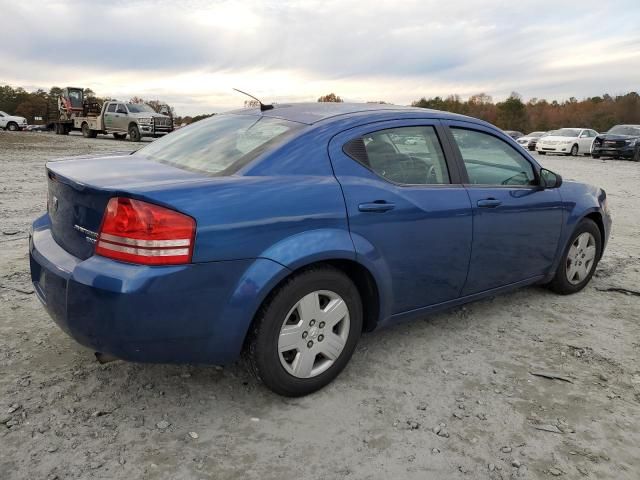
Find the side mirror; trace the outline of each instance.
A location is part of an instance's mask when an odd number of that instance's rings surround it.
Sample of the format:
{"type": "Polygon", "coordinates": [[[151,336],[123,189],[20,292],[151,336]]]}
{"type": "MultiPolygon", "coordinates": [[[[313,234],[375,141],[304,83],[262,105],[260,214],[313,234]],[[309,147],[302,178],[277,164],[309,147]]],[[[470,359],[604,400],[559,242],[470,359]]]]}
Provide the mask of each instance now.
{"type": "Polygon", "coordinates": [[[545,189],[557,188],[561,186],[563,181],[561,176],[545,168],[541,168],[539,176],[540,176],[540,186],[545,189]]]}

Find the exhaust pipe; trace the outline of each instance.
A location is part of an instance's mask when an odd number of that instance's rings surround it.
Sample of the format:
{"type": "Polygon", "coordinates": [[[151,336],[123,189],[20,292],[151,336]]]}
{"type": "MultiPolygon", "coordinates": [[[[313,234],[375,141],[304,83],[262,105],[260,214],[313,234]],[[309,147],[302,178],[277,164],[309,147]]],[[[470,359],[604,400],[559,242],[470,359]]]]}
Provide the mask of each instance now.
{"type": "Polygon", "coordinates": [[[95,356],[97,360],[100,364],[105,364],[119,359],[109,354],[107,354],[100,352],[95,352],[95,356]]]}

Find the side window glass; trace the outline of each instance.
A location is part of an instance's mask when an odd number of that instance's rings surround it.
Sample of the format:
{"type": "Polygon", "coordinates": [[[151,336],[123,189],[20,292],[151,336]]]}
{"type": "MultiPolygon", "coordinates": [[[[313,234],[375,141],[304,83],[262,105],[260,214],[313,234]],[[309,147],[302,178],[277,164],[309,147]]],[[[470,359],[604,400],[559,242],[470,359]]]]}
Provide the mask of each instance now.
{"type": "Polygon", "coordinates": [[[112,104],[114,103],[110,104],[109,104],[107,108],[107,112],[109,112],[114,113],[116,110],[116,104],[112,104]]]}
{"type": "Polygon", "coordinates": [[[401,127],[374,132],[352,140],[343,146],[343,151],[348,155],[390,182],[409,185],[448,184],[450,180],[443,152],[434,128],[429,126],[417,126],[413,127],[401,127]]]}
{"type": "Polygon", "coordinates": [[[128,113],[124,105],[122,104],[118,104],[117,107],[117,113],[123,114],[127,114],[128,113]]]}
{"type": "Polygon", "coordinates": [[[530,185],[535,184],[535,177],[532,165],[510,146],[505,142],[491,135],[477,131],[458,128],[450,128],[461,153],[468,175],[471,184],[484,185],[530,185]]]}

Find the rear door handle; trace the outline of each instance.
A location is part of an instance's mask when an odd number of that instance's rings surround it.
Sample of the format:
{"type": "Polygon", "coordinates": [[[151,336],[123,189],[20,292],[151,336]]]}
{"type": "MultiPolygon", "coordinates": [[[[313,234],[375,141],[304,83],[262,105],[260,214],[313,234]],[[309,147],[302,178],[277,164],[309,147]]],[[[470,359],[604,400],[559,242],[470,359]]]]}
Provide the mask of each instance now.
{"type": "Polygon", "coordinates": [[[499,200],[492,198],[488,198],[490,199],[486,199],[477,201],[477,206],[481,208],[494,208],[500,206],[502,202],[499,200]]]}
{"type": "Polygon", "coordinates": [[[384,201],[374,201],[376,202],[365,203],[361,203],[358,207],[359,211],[364,212],[374,212],[381,213],[386,212],[395,208],[395,204],[384,201]]]}

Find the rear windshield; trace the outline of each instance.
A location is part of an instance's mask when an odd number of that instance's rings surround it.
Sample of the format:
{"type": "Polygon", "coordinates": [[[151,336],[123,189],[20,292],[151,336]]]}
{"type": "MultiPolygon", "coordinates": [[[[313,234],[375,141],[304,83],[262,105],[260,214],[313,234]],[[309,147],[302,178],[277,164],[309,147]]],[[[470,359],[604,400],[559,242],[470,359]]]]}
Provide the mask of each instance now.
{"type": "Polygon", "coordinates": [[[276,118],[258,116],[225,114],[212,117],[176,131],[160,139],[141,149],[137,153],[156,161],[169,164],[177,167],[213,175],[230,175],[265,151],[281,143],[293,132],[304,125],[276,118]]]}

